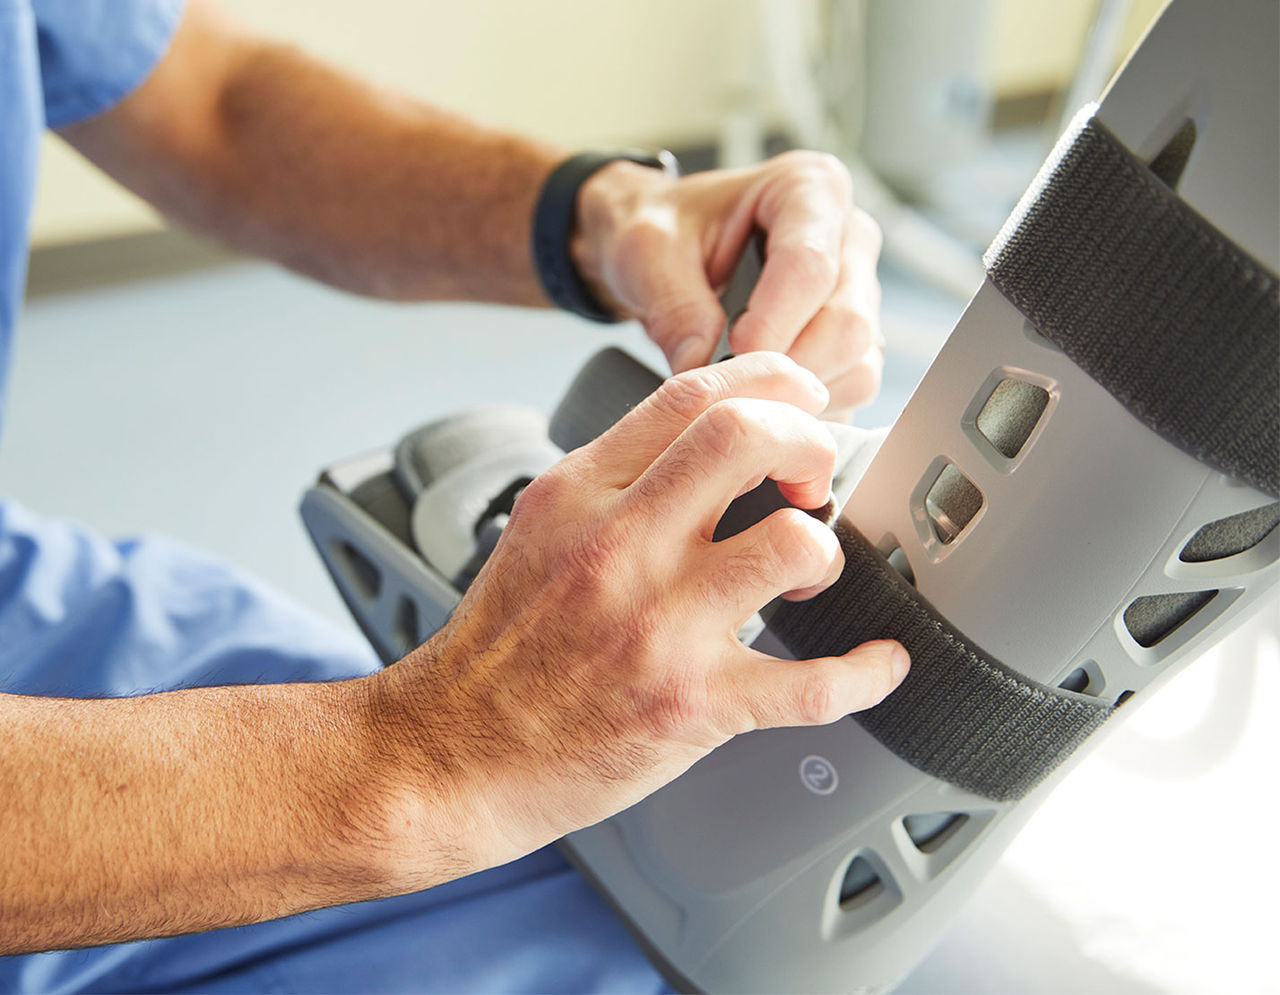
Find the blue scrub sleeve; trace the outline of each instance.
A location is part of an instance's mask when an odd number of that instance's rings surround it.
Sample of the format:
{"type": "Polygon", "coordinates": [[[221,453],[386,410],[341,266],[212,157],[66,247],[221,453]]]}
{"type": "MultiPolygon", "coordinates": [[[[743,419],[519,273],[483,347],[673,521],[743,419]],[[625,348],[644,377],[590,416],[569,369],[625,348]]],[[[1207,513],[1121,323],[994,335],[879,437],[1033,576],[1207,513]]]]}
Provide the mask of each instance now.
{"type": "Polygon", "coordinates": [[[98,114],[113,106],[141,84],[167,50],[183,12],[184,0],[39,0],[34,4],[46,122],[51,127],[60,127],[98,114]]]}

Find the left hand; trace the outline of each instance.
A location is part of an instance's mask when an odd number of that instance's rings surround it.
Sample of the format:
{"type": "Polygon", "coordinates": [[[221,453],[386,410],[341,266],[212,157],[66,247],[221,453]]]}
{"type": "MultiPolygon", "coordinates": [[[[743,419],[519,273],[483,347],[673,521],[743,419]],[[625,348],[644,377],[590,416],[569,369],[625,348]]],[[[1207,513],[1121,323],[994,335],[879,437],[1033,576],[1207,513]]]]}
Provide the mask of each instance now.
{"type": "Polygon", "coordinates": [[[827,416],[840,417],[872,399],[880,387],[883,346],[879,323],[880,290],[875,271],[881,236],[875,221],[853,205],[850,175],[836,157],[794,150],[747,169],[712,171],[674,180],[656,170],[625,161],[613,163],[590,178],[580,192],[573,258],[597,297],[621,315],[638,319],[678,373],[708,363],[727,319],[716,295],[732,274],[754,228],[766,233],[765,262],[747,309],[732,331],[730,344],[736,354],[764,349],[784,353],[819,376],[832,394],[827,416]]]}

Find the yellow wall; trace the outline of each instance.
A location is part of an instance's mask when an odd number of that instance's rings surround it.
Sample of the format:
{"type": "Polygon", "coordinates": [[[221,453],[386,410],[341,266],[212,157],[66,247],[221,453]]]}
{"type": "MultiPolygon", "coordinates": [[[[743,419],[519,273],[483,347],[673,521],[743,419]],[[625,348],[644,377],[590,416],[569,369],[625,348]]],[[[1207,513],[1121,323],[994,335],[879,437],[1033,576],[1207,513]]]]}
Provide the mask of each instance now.
{"type": "MultiPolygon", "coordinates": [[[[722,26],[745,4],[727,0],[389,0],[221,0],[244,21],[370,76],[495,124],[516,128],[570,147],[703,142],[715,133],[724,100],[722,26]]],[[[96,173],[56,138],[45,141],[41,189],[33,224],[34,242],[48,244],[104,236],[159,226],[150,209],[96,173]]]]}
{"type": "MultiPolygon", "coordinates": [[[[1041,93],[1063,89],[1071,80],[1099,0],[987,0],[992,6],[991,34],[989,44],[989,81],[995,93],[1004,96],[1041,93]]],[[[1168,0],[1129,0],[1129,7],[1116,58],[1118,62],[1136,43],[1168,0]]]]}
{"type": "MultiPolygon", "coordinates": [[[[750,15],[751,0],[221,0],[243,20],[359,71],[495,124],[517,128],[571,148],[598,145],[703,143],[714,139],[727,96],[728,39],[744,37],[732,29],[732,19],[750,15]]],[[[1095,0],[991,0],[990,80],[998,96],[1059,88],[1070,78],[1095,0]]],[[[159,221],[147,207],[96,173],[55,138],[48,138],[32,236],[38,246],[90,239],[158,227],[159,221]]],[[[1125,46],[1133,43],[1163,0],[1133,0],[1125,46]]]]}

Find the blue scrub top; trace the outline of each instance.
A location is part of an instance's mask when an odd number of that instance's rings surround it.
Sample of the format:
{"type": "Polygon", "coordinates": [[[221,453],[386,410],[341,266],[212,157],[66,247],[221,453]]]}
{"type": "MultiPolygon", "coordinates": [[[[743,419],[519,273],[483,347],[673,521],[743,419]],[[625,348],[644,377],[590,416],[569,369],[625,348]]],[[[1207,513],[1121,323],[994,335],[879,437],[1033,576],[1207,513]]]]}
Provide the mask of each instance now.
{"type": "MultiPolygon", "coordinates": [[[[266,923],[164,940],[0,959],[0,991],[203,991],[207,992],[568,991],[654,992],[667,989],[603,902],[552,848],[521,860],[414,895],[325,910],[266,923]]],[[[110,542],[72,523],[44,519],[10,500],[0,500],[0,692],[65,696],[122,695],[187,686],[338,679],[370,673],[378,666],[367,644],[228,566],[172,541],[153,536],[110,542]]],[[[136,88],[163,54],[181,15],[182,0],[0,0],[0,402],[25,273],[30,211],[41,131],[101,113],[136,88]]]]}
{"type": "Polygon", "coordinates": [[[39,138],[44,127],[60,127],[94,115],[112,106],[140,84],[167,47],[183,8],[183,0],[33,0],[0,0],[0,191],[0,409],[1,413],[12,335],[25,281],[29,221],[38,156],[39,138]]]}

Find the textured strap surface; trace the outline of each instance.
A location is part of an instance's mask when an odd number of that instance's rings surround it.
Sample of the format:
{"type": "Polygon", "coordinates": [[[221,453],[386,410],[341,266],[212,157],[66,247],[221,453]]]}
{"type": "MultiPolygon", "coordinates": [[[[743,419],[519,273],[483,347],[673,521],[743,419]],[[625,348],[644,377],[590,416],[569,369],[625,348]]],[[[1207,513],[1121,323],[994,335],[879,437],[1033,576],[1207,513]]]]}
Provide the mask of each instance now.
{"type": "Polygon", "coordinates": [[[1094,117],[1081,113],[984,257],[991,281],[1039,330],[1137,417],[1164,438],[1201,461],[1280,497],[1280,280],[1186,204],[1094,117]]]}
{"type": "Polygon", "coordinates": [[[853,716],[887,748],[923,771],[995,801],[1020,799],[1081,744],[1109,715],[1113,707],[1096,699],[1029,681],[985,654],[945,621],[887,562],[860,533],[842,520],[836,527],[847,563],[838,582],[818,596],[804,603],[779,602],[768,618],[770,628],[798,658],[839,654],[866,640],[895,637],[910,651],[913,666],[901,687],[876,707],[853,716]]]}

